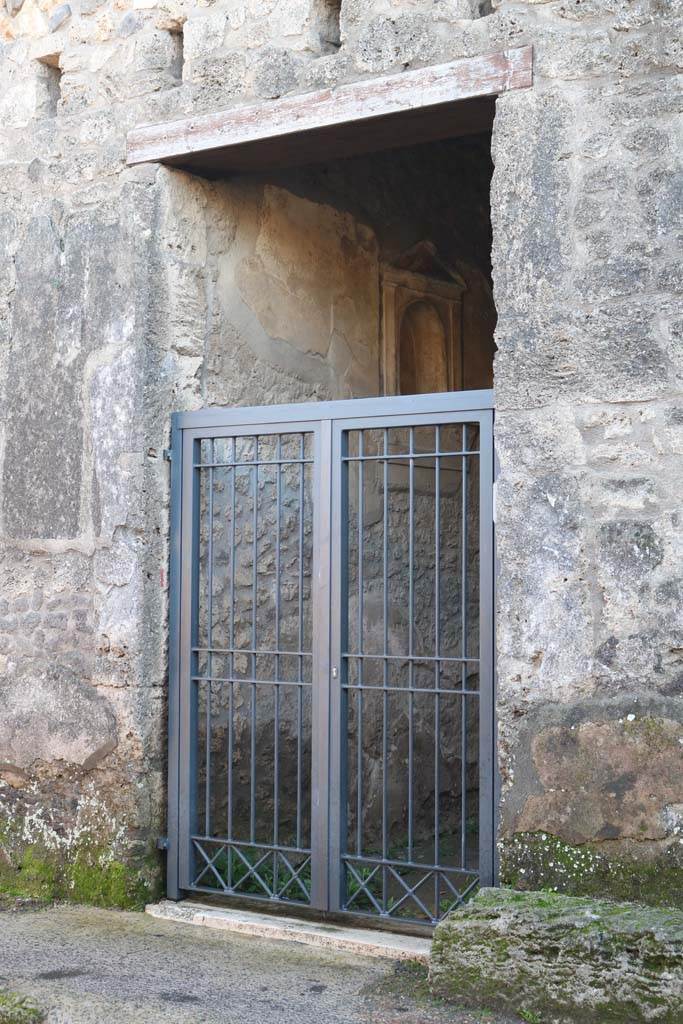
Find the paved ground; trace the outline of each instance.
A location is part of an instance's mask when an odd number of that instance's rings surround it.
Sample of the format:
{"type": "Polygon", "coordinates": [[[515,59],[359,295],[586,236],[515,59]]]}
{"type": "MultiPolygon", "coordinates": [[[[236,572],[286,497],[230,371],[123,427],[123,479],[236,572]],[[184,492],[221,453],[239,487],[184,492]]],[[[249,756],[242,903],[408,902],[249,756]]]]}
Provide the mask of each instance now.
{"type": "Polygon", "coordinates": [[[62,906],[47,909],[9,910],[0,913],[0,986],[31,996],[47,1013],[48,1024],[235,1024],[480,1024],[514,1024],[511,1020],[491,1014],[462,1012],[435,1002],[427,995],[422,968],[284,942],[273,942],[153,919],[147,915],[62,906]]]}

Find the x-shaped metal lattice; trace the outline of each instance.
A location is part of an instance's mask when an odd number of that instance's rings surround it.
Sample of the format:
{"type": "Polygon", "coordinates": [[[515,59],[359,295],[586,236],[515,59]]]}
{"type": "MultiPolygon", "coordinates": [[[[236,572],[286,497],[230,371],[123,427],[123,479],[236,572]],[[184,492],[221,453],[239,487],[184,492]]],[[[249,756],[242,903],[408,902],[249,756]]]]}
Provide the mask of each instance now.
{"type": "Polygon", "coordinates": [[[468,896],[479,884],[476,876],[461,892],[451,881],[446,872],[431,868],[424,871],[412,886],[392,865],[377,863],[364,879],[350,862],[346,861],[347,870],[356,883],[358,888],[347,900],[345,909],[354,909],[353,905],[361,896],[365,896],[377,913],[386,916],[395,916],[403,905],[413,903],[428,920],[434,921],[444,916],[456,907],[463,904],[468,896]],[[379,875],[385,896],[390,878],[399,884],[404,894],[384,907],[380,904],[370,888],[372,882],[379,875]],[[434,912],[430,911],[418,894],[418,889],[433,881],[438,886],[439,900],[434,912]],[[453,898],[444,906],[440,897],[444,883],[453,898]]]}
{"type": "Polygon", "coordinates": [[[249,882],[253,880],[268,898],[297,898],[289,891],[294,887],[299,890],[306,901],[310,901],[310,891],[307,887],[303,875],[311,860],[310,855],[306,856],[299,865],[294,866],[282,851],[265,850],[256,860],[251,860],[238,846],[221,845],[213,856],[209,855],[199,841],[195,840],[193,844],[204,860],[204,866],[195,879],[193,884],[200,887],[206,876],[214,878],[225,893],[245,893],[249,882]],[[235,854],[247,871],[237,881],[232,883],[232,858],[235,854]],[[227,880],[216,867],[218,861],[223,855],[228,858],[228,876],[227,880]],[[273,884],[269,884],[259,871],[271,861],[273,884]],[[283,865],[285,872],[281,880],[281,873],[283,865]]]}
{"type": "Polygon", "coordinates": [[[279,850],[275,856],[276,860],[282,861],[289,872],[289,877],[284,885],[278,890],[277,895],[283,898],[292,885],[296,882],[306,901],[310,901],[311,894],[302,877],[302,873],[310,864],[311,858],[309,856],[304,859],[296,869],[290,863],[286,856],[279,850]]]}

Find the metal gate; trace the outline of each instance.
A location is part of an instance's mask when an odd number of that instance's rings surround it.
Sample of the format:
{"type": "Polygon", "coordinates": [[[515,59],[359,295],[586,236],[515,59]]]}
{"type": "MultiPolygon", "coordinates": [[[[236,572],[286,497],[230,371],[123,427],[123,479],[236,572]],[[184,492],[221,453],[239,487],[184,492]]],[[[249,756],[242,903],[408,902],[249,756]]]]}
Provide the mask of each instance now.
{"type": "Polygon", "coordinates": [[[481,884],[493,882],[493,393],[479,391],[255,408],[217,409],[175,415],[172,432],[168,895],[211,893],[403,921],[435,922],[481,884]]]}

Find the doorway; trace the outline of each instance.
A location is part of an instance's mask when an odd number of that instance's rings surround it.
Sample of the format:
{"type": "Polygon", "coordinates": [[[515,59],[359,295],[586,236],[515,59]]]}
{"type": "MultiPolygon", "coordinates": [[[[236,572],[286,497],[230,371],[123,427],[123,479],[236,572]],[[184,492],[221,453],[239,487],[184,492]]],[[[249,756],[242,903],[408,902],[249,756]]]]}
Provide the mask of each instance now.
{"type": "Polygon", "coordinates": [[[257,900],[402,924],[432,924],[464,901],[475,886],[493,882],[493,393],[487,390],[251,408],[214,409],[176,415],[173,428],[169,870],[169,895],[198,894],[257,900]]]}

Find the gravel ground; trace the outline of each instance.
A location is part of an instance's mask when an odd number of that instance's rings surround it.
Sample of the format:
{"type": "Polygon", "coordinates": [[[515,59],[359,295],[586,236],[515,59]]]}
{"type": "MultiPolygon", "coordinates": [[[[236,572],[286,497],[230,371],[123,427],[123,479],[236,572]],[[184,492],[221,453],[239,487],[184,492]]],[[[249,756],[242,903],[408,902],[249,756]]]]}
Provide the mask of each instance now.
{"type": "Polygon", "coordinates": [[[310,947],[291,942],[275,942],[153,919],[147,915],[71,906],[57,906],[44,909],[10,909],[0,913],[0,987],[29,996],[45,1011],[48,1024],[286,1024],[500,1024],[515,1024],[514,1020],[485,1012],[471,1013],[436,1002],[428,994],[422,967],[310,947]]]}

